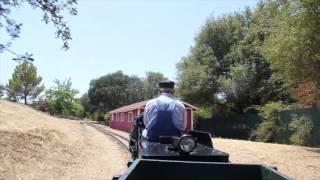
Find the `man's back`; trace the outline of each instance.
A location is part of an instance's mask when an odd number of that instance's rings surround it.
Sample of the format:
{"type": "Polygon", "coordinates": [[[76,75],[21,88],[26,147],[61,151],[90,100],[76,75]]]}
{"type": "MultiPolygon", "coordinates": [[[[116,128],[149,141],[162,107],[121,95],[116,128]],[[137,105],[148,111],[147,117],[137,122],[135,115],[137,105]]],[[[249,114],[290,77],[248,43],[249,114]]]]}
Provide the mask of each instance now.
{"type": "Polygon", "coordinates": [[[145,137],[149,136],[166,135],[175,134],[183,132],[185,130],[187,122],[186,117],[186,111],[185,107],[182,102],[175,98],[173,94],[169,93],[162,93],[159,97],[151,100],[147,103],[144,114],[144,123],[147,129],[143,133],[144,138],[145,137]]]}

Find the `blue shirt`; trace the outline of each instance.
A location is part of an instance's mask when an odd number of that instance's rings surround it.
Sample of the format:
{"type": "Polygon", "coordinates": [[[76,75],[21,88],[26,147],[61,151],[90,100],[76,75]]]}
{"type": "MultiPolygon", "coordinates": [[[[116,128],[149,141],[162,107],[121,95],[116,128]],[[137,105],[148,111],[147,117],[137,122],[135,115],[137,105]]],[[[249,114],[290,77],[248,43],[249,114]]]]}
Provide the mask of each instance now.
{"type": "Polygon", "coordinates": [[[143,136],[147,138],[147,130],[151,127],[153,123],[156,118],[156,113],[154,113],[158,110],[156,105],[157,101],[163,102],[164,105],[169,104],[174,101],[175,102],[175,106],[174,111],[172,114],[173,123],[177,129],[181,130],[181,132],[185,130],[187,123],[187,114],[186,109],[183,103],[176,98],[173,94],[167,93],[161,93],[161,95],[157,98],[150,100],[146,105],[144,112],[144,123],[146,128],[143,132],[143,136]]]}

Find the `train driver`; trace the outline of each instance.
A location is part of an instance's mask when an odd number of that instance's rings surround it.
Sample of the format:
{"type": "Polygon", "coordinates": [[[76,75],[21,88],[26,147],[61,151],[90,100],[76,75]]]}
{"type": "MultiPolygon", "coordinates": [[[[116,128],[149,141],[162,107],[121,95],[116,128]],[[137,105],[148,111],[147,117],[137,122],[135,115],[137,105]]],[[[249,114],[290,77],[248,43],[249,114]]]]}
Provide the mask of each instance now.
{"type": "Polygon", "coordinates": [[[144,121],[145,128],[142,133],[142,136],[148,140],[148,141],[157,142],[160,136],[181,136],[186,127],[187,121],[187,114],[186,109],[183,103],[177,99],[174,95],[175,91],[174,86],[174,82],[170,81],[162,81],[158,84],[159,86],[160,96],[151,100],[147,103],[145,108],[143,121],[144,121]]]}

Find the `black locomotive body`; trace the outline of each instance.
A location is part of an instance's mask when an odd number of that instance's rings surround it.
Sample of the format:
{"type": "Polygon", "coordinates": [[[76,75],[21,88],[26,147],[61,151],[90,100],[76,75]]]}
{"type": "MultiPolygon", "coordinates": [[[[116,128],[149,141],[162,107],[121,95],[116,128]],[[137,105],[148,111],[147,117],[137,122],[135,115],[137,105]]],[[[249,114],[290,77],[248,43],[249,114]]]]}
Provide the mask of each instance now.
{"type": "Polygon", "coordinates": [[[256,164],[236,164],[229,162],[229,154],[215,149],[213,145],[211,136],[209,133],[198,131],[190,131],[180,137],[160,137],[157,142],[149,142],[142,137],[142,132],[144,128],[142,117],[138,118],[130,135],[130,139],[129,146],[132,157],[132,161],[128,162],[128,168],[126,172],[120,176],[114,176],[112,180],[147,180],[151,179],[156,180],[178,179],[187,180],[209,180],[213,179],[220,180],[290,180],[290,178],[282,174],[273,168],[264,165],[256,164]]]}
{"type": "Polygon", "coordinates": [[[142,132],[144,128],[142,117],[137,118],[137,119],[133,129],[130,135],[130,140],[129,145],[133,160],[138,158],[141,159],[150,159],[167,160],[190,161],[215,162],[229,162],[229,154],[215,149],[212,142],[212,138],[210,133],[198,131],[190,131],[186,133],[180,137],[160,137],[158,142],[151,142],[142,137],[142,132]],[[193,147],[186,147],[191,146],[193,147]]]}
{"type": "MultiPolygon", "coordinates": [[[[137,151],[138,156],[135,158],[146,159],[171,160],[186,161],[194,161],[217,162],[229,162],[229,155],[221,151],[214,149],[212,143],[210,134],[202,132],[190,131],[189,133],[184,135],[180,137],[160,137],[159,142],[150,142],[141,138],[138,141],[138,153],[137,151]],[[186,151],[181,148],[182,144],[181,144],[184,138],[188,138],[192,139],[195,143],[191,142],[196,147],[189,147],[193,149],[190,152],[186,151]],[[199,137],[207,137],[203,139],[199,137]]],[[[131,150],[133,153],[134,149],[131,150]]]]}

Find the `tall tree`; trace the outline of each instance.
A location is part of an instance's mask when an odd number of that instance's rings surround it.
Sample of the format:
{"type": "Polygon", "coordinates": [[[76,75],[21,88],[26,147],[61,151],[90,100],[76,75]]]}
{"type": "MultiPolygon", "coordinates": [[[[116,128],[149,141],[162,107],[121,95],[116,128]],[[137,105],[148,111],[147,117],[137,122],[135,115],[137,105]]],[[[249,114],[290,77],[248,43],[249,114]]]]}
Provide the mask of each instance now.
{"type": "Polygon", "coordinates": [[[276,17],[281,9],[286,4],[276,1],[261,1],[254,13],[248,8],[243,12],[235,13],[215,19],[208,20],[195,39],[195,45],[191,49],[190,54],[182,59],[177,65],[178,73],[178,92],[183,99],[199,106],[213,106],[215,103],[224,108],[241,113],[245,111],[248,106],[265,104],[267,101],[287,100],[288,96],[287,90],[284,86],[281,76],[274,76],[274,71],[270,68],[270,64],[263,55],[261,51],[261,46],[270,33],[270,28],[272,24],[272,18],[276,17]],[[222,94],[226,96],[226,101],[222,102],[218,97],[222,94]]]}
{"type": "Polygon", "coordinates": [[[162,80],[167,80],[167,79],[162,73],[158,72],[146,72],[146,78],[144,80],[144,97],[145,99],[149,99],[153,98],[159,93],[158,86],[158,82],[162,80]]]}
{"type": "Polygon", "coordinates": [[[10,78],[9,83],[7,86],[8,92],[8,96],[16,100],[23,99],[25,104],[27,104],[28,100],[32,100],[38,97],[40,93],[44,90],[44,86],[45,85],[41,84],[42,78],[42,77],[37,75],[37,68],[31,63],[27,61],[23,61],[17,65],[15,69],[11,79],[10,78]]]}
{"type": "Polygon", "coordinates": [[[117,72],[105,75],[97,79],[91,81],[90,86],[88,91],[89,103],[92,111],[100,111],[104,112],[126,105],[143,100],[143,85],[142,81],[138,78],[134,76],[130,76],[126,75],[121,71],[117,71],[117,72]]]}
{"type": "Polygon", "coordinates": [[[195,38],[195,45],[191,49],[190,54],[182,59],[177,65],[178,73],[178,92],[185,100],[197,105],[205,105],[217,103],[216,95],[220,90],[219,80],[221,75],[222,76],[226,75],[229,71],[231,66],[234,62],[228,56],[234,45],[243,39],[248,29],[251,22],[251,12],[248,8],[244,13],[236,13],[229,15],[220,17],[216,19],[209,19],[195,38]]]}
{"type": "Polygon", "coordinates": [[[304,81],[309,81],[320,84],[320,76],[319,72],[320,66],[320,8],[319,10],[320,1],[316,0],[294,0],[290,1],[287,1],[287,5],[281,9],[281,13],[273,19],[273,23],[271,27],[271,35],[266,40],[263,47],[263,53],[270,62],[273,68],[277,70],[287,78],[289,82],[295,84],[304,81]]]}
{"type": "Polygon", "coordinates": [[[191,51],[191,55],[185,57],[177,64],[178,74],[179,79],[177,85],[177,94],[187,101],[194,104],[199,105],[205,105],[214,103],[215,99],[215,95],[218,91],[218,77],[220,64],[219,64],[217,59],[214,55],[213,51],[209,46],[195,46],[191,51]]]}
{"type": "Polygon", "coordinates": [[[129,76],[128,83],[125,88],[125,93],[127,97],[128,98],[124,101],[126,105],[127,104],[128,104],[140,101],[144,99],[144,91],[143,82],[140,77],[134,76],[129,76]]]}
{"type": "Polygon", "coordinates": [[[264,41],[270,35],[270,27],[272,24],[272,19],[276,17],[280,13],[280,9],[286,5],[276,1],[267,2],[261,2],[256,9],[251,15],[251,22],[248,27],[249,27],[243,39],[234,45],[231,50],[225,58],[232,63],[229,67],[230,71],[220,79],[221,90],[226,93],[228,101],[227,102],[234,106],[238,111],[242,112],[246,110],[248,106],[257,105],[262,105],[270,101],[277,101],[281,100],[285,102],[289,101],[289,97],[288,86],[284,82],[281,76],[278,75],[271,69],[270,64],[261,52],[261,47],[264,41]]]}

